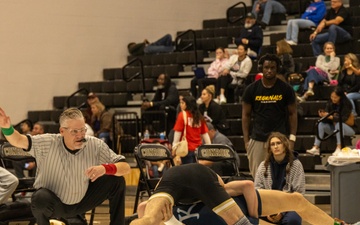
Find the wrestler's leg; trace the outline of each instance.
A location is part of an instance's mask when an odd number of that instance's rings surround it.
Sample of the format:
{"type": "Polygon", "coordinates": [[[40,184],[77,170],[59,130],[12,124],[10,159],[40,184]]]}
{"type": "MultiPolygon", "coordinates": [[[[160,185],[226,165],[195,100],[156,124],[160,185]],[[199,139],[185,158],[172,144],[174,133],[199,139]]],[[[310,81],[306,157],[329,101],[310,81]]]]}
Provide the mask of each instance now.
{"type": "Polygon", "coordinates": [[[287,193],[280,191],[259,189],[258,191],[261,199],[262,207],[262,215],[269,215],[287,211],[295,211],[301,216],[303,220],[308,222],[314,225],[333,225],[335,220],[319,208],[314,205],[307,200],[299,193],[287,193]]]}
{"type": "Polygon", "coordinates": [[[225,203],[226,204],[231,204],[225,209],[220,211],[216,211],[216,209],[213,209],[214,212],[219,216],[223,218],[227,225],[233,225],[237,223],[240,219],[244,217],[246,218],[245,216],[239,207],[233,199],[228,199],[231,200],[225,203]]]}
{"type": "Polygon", "coordinates": [[[166,221],[170,219],[169,216],[170,214],[172,217],[172,205],[168,198],[164,197],[156,197],[146,202],[140,204],[142,208],[144,208],[145,205],[145,210],[144,209],[139,209],[144,211],[140,213],[142,213],[143,214],[141,218],[134,220],[129,224],[132,225],[159,225],[162,221],[166,221]]]}
{"type": "Polygon", "coordinates": [[[253,182],[249,180],[239,180],[237,181],[233,181],[225,184],[224,187],[227,192],[230,196],[235,196],[244,195],[244,197],[246,201],[249,214],[251,217],[258,218],[258,201],[257,196],[253,182]]]}
{"type": "MultiPolygon", "coordinates": [[[[227,201],[219,206],[213,209],[214,212],[225,220],[226,223],[230,225],[238,224],[242,224],[242,223],[246,224],[250,221],[248,221],[240,208],[232,198],[227,201]],[[224,209],[222,211],[222,208],[226,208],[224,209]],[[224,206],[227,205],[227,207],[224,206]],[[241,221],[240,223],[238,222],[241,221]]],[[[219,175],[217,175],[220,185],[224,187],[225,189],[225,185],[223,181],[219,175]]]]}

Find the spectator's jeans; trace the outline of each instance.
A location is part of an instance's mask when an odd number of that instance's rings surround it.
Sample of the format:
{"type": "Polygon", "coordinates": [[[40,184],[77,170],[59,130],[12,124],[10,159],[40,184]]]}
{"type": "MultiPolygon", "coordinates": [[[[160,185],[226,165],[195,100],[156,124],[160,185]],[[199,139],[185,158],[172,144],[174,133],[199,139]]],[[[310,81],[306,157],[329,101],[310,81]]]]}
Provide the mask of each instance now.
{"type": "Polygon", "coordinates": [[[309,28],[316,25],[313,21],[305,19],[290,19],[287,23],[287,27],[286,40],[291,40],[296,43],[298,43],[298,37],[299,29],[309,28]]]}
{"type": "MultiPolygon", "coordinates": [[[[332,124],[324,122],[320,122],[318,127],[319,135],[320,138],[323,138],[325,133],[329,134],[333,133],[335,129],[338,130],[339,130],[340,126],[339,123],[336,123],[335,126],[332,124]]],[[[346,121],[343,121],[343,127],[342,125],[343,131],[343,136],[351,136],[355,135],[355,133],[353,129],[351,127],[344,123],[346,121]]],[[[340,145],[341,143],[340,136],[340,132],[337,132],[336,135],[337,145],[340,145]]],[[[316,137],[315,140],[314,145],[319,146],[320,146],[321,141],[316,137]]]]}
{"type": "Polygon", "coordinates": [[[311,82],[314,82],[316,84],[320,83],[326,80],[326,79],[317,72],[315,68],[313,68],[307,71],[307,76],[305,78],[303,86],[304,91],[307,91],[309,86],[310,81],[311,82]]]}
{"type": "Polygon", "coordinates": [[[316,56],[320,55],[323,51],[323,46],[325,42],[340,43],[342,43],[348,41],[352,39],[351,35],[344,29],[336,25],[330,25],[328,32],[318,34],[312,42],[312,45],[314,56],[316,56]]]}
{"type": "Polygon", "coordinates": [[[165,53],[174,51],[174,47],[172,44],[172,36],[169,34],[167,34],[155,42],[152,43],[144,48],[144,52],[147,54],[161,53],[165,53]]]}
{"type": "MultiPolygon", "coordinates": [[[[261,11],[263,11],[263,13],[262,22],[268,25],[271,17],[272,12],[273,13],[286,13],[286,10],[284,6],[280,3],[274,0],[269,0],[265,3],[262,3],[261,6],[261,11]]],[[[258,0],[256,0],[253,5],[252,12],[254,14],[257,19],[258,16],[258,12],[255,11],[258,0]]]]}
{"type": "Polygon", "coordinates": [[[347,97],[350,101],[352,105],[352,111],[354,115],[354,116],[358,116],[357,115],[356,109],[354,101],[360,99],[360,93],[358,92],[350,92],[352,93],[348,93],[347,96],[347,97]]]}

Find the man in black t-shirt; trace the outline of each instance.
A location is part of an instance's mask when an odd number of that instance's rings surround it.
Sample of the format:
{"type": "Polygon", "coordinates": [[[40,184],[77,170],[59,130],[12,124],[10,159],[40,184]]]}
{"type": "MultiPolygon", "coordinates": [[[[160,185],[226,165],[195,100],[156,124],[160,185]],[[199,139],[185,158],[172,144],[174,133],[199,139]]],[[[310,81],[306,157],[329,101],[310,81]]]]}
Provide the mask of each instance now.
{"type": "Polygon", "coordinates": [[[352,27],[351,16],[347,9],[343,5],[343,0],[331,0],[331,8],[327,12],[325,17],[319,24],[314,32],[310,36],[310,41],[312,41],[312,45],[314,56],[319,56],[322,52],[322,48],[325,42],[342,43],[351,40],[352,27]]]}
{"type": "Polygon", "coordinates": [[[265,145],[268,137],[270,133],[276,131],[285,134],[289,133],[290,146],[292,150],[296,139],[297,123],[297,115],[295,94],[291,86],[277,78],[277,74],[281,69],[281,60],[275,55],[267,54],[260,59],[258,63],[259,71],[263,73],[263,77],[249,85],[245,90],[242,99],[242,127],[245,146],[249,162],[250,173],[255,177],[256,171],[261,162],[265,159],[267,151],[265,145]],[[251,115],[253,115],[252,130],[250,134],[250,129],[251,115]]]}

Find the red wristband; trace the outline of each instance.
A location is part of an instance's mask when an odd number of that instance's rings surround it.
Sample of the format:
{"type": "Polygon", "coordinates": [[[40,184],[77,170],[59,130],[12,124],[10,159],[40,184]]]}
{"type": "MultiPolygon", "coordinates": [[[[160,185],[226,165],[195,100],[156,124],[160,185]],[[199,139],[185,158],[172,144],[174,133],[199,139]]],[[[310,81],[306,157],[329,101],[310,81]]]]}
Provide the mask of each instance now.
{"type": "Polygon", "coordinates": [[[102,164],[102,167],[103,165],[106,171],[105,174],[110,175],[115,175],[117,171],[117,168],[115,164],[102,164]]]}

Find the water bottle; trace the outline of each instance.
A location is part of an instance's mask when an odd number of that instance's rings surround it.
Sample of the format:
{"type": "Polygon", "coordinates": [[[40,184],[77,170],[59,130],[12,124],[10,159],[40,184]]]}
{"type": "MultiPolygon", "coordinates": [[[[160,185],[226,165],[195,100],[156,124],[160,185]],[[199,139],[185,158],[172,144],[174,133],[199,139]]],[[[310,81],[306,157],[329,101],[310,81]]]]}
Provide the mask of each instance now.
{"type": "Polygon", "coordinates": [[[164,132],[161,132],[159,136],[160,136],[160,140],[164,140],[165,139],[165,135],[164,132]]]}
{"type": "Polygon", "coordinates": [[[148,130],[145,130],[144,135],[144,140],[150,139],[150,134],[148,130]]]}

